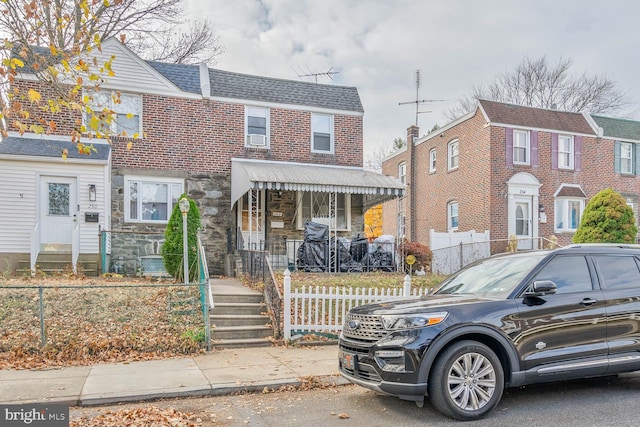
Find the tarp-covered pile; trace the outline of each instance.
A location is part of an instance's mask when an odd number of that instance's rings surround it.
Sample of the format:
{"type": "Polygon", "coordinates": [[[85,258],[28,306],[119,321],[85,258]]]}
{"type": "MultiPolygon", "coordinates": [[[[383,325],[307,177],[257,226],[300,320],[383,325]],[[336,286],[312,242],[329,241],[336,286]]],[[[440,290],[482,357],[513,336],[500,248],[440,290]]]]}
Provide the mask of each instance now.
{"type": "Polygon", "coordinates": [[[351,240],[344,238],[330,239],[328,226],[308,221],[305,225],[304,240],[297,252],[297,269],[307,272],[332,272],[336,271],[345,272],[379,271],[391,272],[396,271],[394,252],[394,240],[392,236],[382,236],[373,243],[369,243],[365,237],[357,237],[351,240]],[[335,262],[339,263],[336,268],[335,262]]]}

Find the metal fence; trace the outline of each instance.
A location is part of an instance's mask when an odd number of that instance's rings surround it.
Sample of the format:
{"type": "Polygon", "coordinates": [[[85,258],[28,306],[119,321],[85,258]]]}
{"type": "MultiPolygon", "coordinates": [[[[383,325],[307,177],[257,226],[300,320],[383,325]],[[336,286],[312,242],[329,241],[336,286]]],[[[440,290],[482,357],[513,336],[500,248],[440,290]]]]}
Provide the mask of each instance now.
{"type": "Polygon", "coordinates": [[[182,284],[107,282],[103,280],[99,283],[77,284],[60,282],[43,285],[9,285],[0,283],[0,355],[28,355],[34,359],[46,359],[53,364],[63,359],[78,361],[111,361],[126,353],[137,357],[170,353],[188,353],[207,345],[207,333],[203,317],[202,300],[206,288],[200,283],[186,285],[182,284]]]}
{"type": "Polygon", "coordinates": [[[261,242],[258,250],[239,250],[243,263],[244,273],[252,274],[253,269],[261,263],[256,264],[251,260],[256,258],[247,253],[267,254],[271,266],[277,271],[287,269],[291,271],[299,270],[309,272],[369,272],[373,271],[396,272],[399,268],[399,262],[395,243],[379,243],[362,240],[356,242],[345,239],[338,239],[336,244],[328,241],[318,242],[306,242],[302,240],[284,240],[272,242],[261,242]],[[248,265],[244,263],[245,259],[249,261],[248,265]]]}
{"type": "Polygon", "coordinates": [[[195,283],[172,283],[155,279],[145,280],[103,278],[72,281],[64,278],[35,277],[26,283],[0,281],[0,367],[20,360],[24,363],[65,364],[69,361],[77,363],[121,360],[124,353],[130,358],[148,357],[191,353],[203,347],[210,349],[210,332],[209,309],[214,307],[204,248],[198,232],[197,278],[195,283]]]}

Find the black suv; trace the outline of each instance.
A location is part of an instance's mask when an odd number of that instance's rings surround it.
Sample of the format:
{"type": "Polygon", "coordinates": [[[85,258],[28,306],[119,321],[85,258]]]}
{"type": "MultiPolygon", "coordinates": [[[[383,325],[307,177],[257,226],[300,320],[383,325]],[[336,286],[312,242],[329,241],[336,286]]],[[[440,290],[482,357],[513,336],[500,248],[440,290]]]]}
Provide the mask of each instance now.
{"type": "Polygon", "coordinates": [[[355,307],[347,314],[339,342],[339,364],[342,375],[352,382],[373,390],[416,402],[421,407],[427,394],[435,408],[444,414],[460,420],[471,420],[484,416],[498,404],[505,388],[528,384],[607,375],[640,370],[640,245],[584,244],[548,251],[537,251],[495,256],[475,263],[450,276],[429,295],[419,298],[387,301],[355,307]]]}

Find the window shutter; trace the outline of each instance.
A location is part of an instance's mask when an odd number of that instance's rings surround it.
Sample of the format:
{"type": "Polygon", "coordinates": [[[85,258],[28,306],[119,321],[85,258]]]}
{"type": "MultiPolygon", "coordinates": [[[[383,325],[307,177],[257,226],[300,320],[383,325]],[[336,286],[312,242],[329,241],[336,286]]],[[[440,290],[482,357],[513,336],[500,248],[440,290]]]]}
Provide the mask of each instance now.
{"type": "Polygon", "coordinates": [[[505,137],[506,135],[505,141],[506,139],[505,146],[505,151],[506,165],[513,165],[513,129],[511,128],[505,128],[505,137]]]}
{"type": "Polygon", "coordinates": [[[577,172],[581,170],[581,160],[582,140],[582,136],[575,136],[574,139],[574,168],[577,172]]]}
{"type": "Polygon", "coordinates": [[[552,133],[551,136],[551,161],[552,169],[558,169],[558,134],[556,133],[552,133]]]}
{"type": "Polygon", "coordinates": [[[531,139],[530,143],[531,149],[531,164],[534,168],[539,166],[539,161],[538,138],[538,131],[531,131],[530,139],[531,139]]]}
{"type": "Polygon", "coordinates": [[[614,146],[614,156],[615,160],[614,161],[614,169],[615,173],[620,173],[621,171],[621,146],[619,141],[615,141],[614,146]]]}
{"type": "Polygon", "coordinates": [[[635,158],[635,168],[634,172],[636,175],[640,175],[640,156],[638,152],[638,144],[633,144],[633,154],[635,158]]]}

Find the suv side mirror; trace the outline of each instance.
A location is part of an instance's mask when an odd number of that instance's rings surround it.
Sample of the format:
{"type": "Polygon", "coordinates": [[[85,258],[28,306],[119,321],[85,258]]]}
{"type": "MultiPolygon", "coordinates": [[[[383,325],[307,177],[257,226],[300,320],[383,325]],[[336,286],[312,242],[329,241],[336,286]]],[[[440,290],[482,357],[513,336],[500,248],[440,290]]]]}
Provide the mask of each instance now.
{"type": "Polygon", "coordinates": [[[557,290],[557,286],[553,281],[549,280],[542,280],[540,281],[534,281],[529,289],[524,293],[524,297],[539,297],[547,295],[551,295],[555,294],[557,290]]]}

